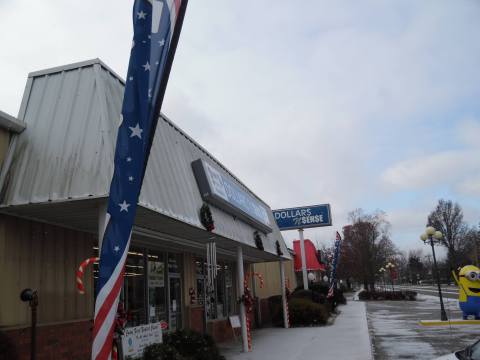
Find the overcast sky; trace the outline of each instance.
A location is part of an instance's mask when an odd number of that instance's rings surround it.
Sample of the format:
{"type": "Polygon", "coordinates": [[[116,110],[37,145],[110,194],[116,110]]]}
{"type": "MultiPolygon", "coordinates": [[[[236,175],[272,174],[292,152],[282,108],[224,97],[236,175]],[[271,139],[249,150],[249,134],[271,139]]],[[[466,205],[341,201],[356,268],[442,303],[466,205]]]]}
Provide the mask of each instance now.
{"type": "MultiPolygon", "coordinates": [[[[402,250],[421,247],[418,237],[425,225],[427,215],[439,198],[453,199],[463,207],[466,220],[473,224],[480,220],[480,2],[475,0],[322,1],[190,0],[163,108],[163,112],[207,149],[273,208],[331,203],[334,226],[305,231],[305,236],[319,242],[333,240],[334,232],[346,224],[348,212],[356,208],[385,210],[392,225],[392,239],[402,250]]],[[[131,12],[133,1],[53,1],[1,0],[0,42],[3,48],[0,54],[0,109],[17,116],[28,72],[98,57],[123,77],[126,73],[132,35],[131,12]]],[[[288,243],[296,236],[296,232],[283,233],[288,243]]]]}

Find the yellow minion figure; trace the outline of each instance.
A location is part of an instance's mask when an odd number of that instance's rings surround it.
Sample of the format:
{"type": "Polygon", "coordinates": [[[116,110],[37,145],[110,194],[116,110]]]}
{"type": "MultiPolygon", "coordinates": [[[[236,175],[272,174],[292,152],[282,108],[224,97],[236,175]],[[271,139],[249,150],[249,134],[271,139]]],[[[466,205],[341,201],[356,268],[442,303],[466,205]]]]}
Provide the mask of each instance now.
{"type": "Polygon", "coordinates": [[[461,268],[458,279],[453,270],[452,272],[455,280],[459,288],[459,306],[463,313],[463,319],[467,320],[469,315],[474,315],[476,320],[480,320],[480,270],[477,266],[470,265],[461,268]]]}

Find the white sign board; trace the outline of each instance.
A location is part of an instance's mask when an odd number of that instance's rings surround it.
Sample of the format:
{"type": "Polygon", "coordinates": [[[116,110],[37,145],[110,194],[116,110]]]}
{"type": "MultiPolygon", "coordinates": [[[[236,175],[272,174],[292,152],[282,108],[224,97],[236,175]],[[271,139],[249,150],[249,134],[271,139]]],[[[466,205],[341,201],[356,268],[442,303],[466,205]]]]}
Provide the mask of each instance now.
{"type": "Polygon", "coordinates": [[[238,315],[233,315],[235,316],[229,316],[229,320],[232,327],[233,328],[240,328],[241,326],[240,320],[238,315]]]}
{"type": "Polygon", "coordinates": [[[162,343],[162,332],[161,327],[159,322],[146,325],[138,326],[136,327],[126,328],[122,337],[122,346],[124,357],[128,356],[134,358],[142,358],[145,348],[152,344],[158,343],[162,343]]]}

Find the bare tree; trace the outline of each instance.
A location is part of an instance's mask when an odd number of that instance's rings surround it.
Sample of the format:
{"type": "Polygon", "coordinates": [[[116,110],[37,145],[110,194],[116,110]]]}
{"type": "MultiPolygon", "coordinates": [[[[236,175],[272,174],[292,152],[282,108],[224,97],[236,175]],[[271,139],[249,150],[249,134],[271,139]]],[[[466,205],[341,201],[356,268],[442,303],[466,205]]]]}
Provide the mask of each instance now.
{"type": "Polygon", "coordinates": [[[385,264],[387,259],[395,255],[396,250],[389,236],[390,225],[386,219],[384,212],[378,211],[372,214],[367,214],[362,209],[358,209],[348,214],[352,225],[348,225],[343,228],[344,238],[342,246],[341,257],[340,261],[343,275],[351,277],[360,282],[362,282],[365,288],[373,289],[378,273],[379,268],[385,264]]]}
{"type": "Polygon", "coordinates": [[[426,269],[423,260],[423,253],[421,249],[417,249],[415,250],[410,250],[408,254],[408,271],[409,277],[411,282],[416,284],[422,278],[424,278],[426,269]]]}
{"type": "Polygon", "coordinates": [[[480,250],[480,224],[478,229],[474,227],[467,227],[464,236],[464,254],[463,258],[465,261],[458,265],[476,264],[474,265],[479,266],[480,250]]]}
{"type": "Polygon", "coordinates": [[[442,245],[446,247],[448,252],[447,256],[451,268],[456,268],[461,264],[464,252],[466,246],[465,237],[468,228],[463,220],[463,212],[458,203],[454,203],[450,200],[440,199],[435,209],[428,216],[427,226],[432,226],[443,233],[443,237],[441,241],[442,245]]]}

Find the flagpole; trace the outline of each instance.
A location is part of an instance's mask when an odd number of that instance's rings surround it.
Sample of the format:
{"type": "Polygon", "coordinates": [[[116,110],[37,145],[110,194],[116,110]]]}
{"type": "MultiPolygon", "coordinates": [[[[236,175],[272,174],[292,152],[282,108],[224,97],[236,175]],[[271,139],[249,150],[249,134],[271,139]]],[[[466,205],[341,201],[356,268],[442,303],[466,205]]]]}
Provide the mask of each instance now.
{"type": "Polygon", "coordinates": [[[172,66],[182,27],[186,11],[188,0],[182,0],[177,17],[176,24],[169,49],[169,53],[165,65],[164,73],[162,77],[159,89],[158,97],[153,109],[152,130],[150,133],[149,143],[147,149],[147,157],[144,165],[143,174],[141,180],[142,185],[148,162],[148,158],[150,153],[154,138],[158,121],[158,117],[160,116],[161,109],[172,66]]]}
{"type": "MultiPolygon", "coordinates": [[[[111,213],[107,213],[108,224],[105,228],[100,253],[98,292],[95,301],[95,310],[92,349],[92,359],[99,360],[105,360],[110,358],[114,325],[114,315],[117,309],[120,294],[131,235],[135,220],[135,214],[141,190],[161,108],[184,18],[188,0],[182,0],[173,23],[173,32],[170,39],[170,30],[165,27],[163,37],[169,39],[168,53],[157,53],[165,64],[153,80],[159,85],[154,96],[154,103],[148,103],[138,98],[139,88],[126,85],[122,111],[122,116],[126,117],[119,127],[115,152],[115,167],[111,182],[108,209],[111,213]],[[119,146],[124,150],[131,150],[136,160],[141,161],[140,167],[133,166],[128,168],[121,160],[132,161],[132,157],[126,157],[125,152],[119,152],[119,146]],[[127,189],[122,182],[126,182],[126,177],[121,179],[120,174],[126,175],[127,171],[131,171],[136,175],[135,186],[127,189]],[[148,127],[148,139],[143,140],[140,133],[144,130],[139,127],[139,122],[148,127]],[[130,108],[125,108],[125,97],[131,97],[137,113],[130,108]],[[142,141],[134,143],[135,139],[130,142],[135,136],[142,141]],[[132,132],[128,138],[127,131],[127,125],[132,132]]],[[[145,20],[146,14],[142,7],[146,2],[142,0],[135,1],[134,10],[138,6],[140,12],[134,15],[134,35],[138,28],[142,36],[145,35],[145,22],[137,26],[137,21],[145,20]]],[[[129,71],[136,72],[139,64],[131,60],[145,54],[132,50],[129,66],[129,71]]],[[[146,75],[141,71],[141,76],[137,83],[141,90],[147,90],[144,83],[146,75]]],[[[145,67],[145,71],[150,70],[148,59],[145,67]]],[[[128,181],[132,182],[135,178],[129,174],[128,181]]],[[[169,11],[173,11],[174,4],[169,4],[169,11]]],[[[99,218],[101,224],[104,220],[99,218]]]]}

